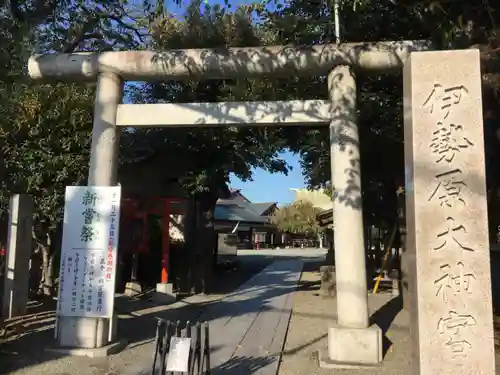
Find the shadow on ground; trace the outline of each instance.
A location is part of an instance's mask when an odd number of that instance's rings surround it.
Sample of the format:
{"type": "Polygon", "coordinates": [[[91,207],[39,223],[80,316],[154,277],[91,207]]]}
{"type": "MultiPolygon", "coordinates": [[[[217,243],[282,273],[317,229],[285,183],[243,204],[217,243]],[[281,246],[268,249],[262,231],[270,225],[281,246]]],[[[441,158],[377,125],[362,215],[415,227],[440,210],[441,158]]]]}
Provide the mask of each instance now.
{"type": "Polygon", "coordinates": [[[370,324],[377,324],[381,329],[383,333],[383,354],[384,358],[389,349],[393,344],[387,336],[387,332],[391,326],[394,320],[403,307],[402,296],[397,297],[393,298],[384,305],[373,314],[370,319],[370,324]]]}
{"type": "MultiPolygon", "coordinates": [[[[120,316],[118,330],[120,337],[129,341],[129,348],[149,344],[154,340],[158,318],[167,320],[196,321],[202,319],[207,321],[238,316],[258,311],[268,311],[272,309],[266,302],[275,297],[289,292],[296,284],[286,280],[286,271],[280,276],[273,275],[274,280],[273,284],[266,283],[266,277],[260,277],[252,289],[251,299],[238,300],[238,292],[233,293],[225,300],[220,300],[215,297],[211,300],[201,299],[178,301],[175,306],[168,307],[143,299],[120,297],[116,299],[116,308],[120,316]]],[[[19,338],[0,344],[0,373],[4,374],[62,357],[62,355],[45,351],[42,349],[54,345],[53,332],[53,305],[52,310],[40,312],[37,318],[20,322],[18,329],[19,338]],[[42,316],[46,321],[40,323],[42,316]]],[[[232,291],[261,271],[274,260],[285,260],[296,259],[298,256],[288,256],[254,255],[245,258],[236,269],[230,269],[216,275],[216,291],[222,294],[232,291]]],[[[251,374],[268,365],[270,361],[279,360],[280,353],[272,353],[266,358],[235,357],[215,368],[214,373],[251,374]]],[[[385,334],[401,307],[401,299],[393,299],[372,316],[372,322],[378,324],[384,332],[384,354],[391,344],[385,334]]],[[[316,271],[324,260],[322,256],[305,258],[304,271],[316,271]]],[[[303,281],[297,288],[307,292],[316,292],[320,287],[320,283],[303,281]]],[[[289,351],[285,354],[292,354],[324,338],[320,337],[310,342],[307,342],[289,351]]],[[[323,319],[332,318],[317,313],[313,311],[299,314],[305,317],[311,317],[323,319]]],[[[146,363],[151,359],[145,358],[146,363]]]]}
{"type": "MultiPolygon", "coordinates": [[[[195,321],[199,319],[208,320],[249,313],[249,307],[266,309],[265,302],[269,299],[281,294],[290,292],[290,285],[285,281],[274,285],[258,285],[256,290],[257,294],[255,299],[262,301],[261,305],[244,301],[234,301],[228,302],[215,299],[213,301],[190,303],[186,301],[178,301],[175,308],[171,308],[149,301],[146,295],[143,299],[120,297],[116,298],[115,307],[120,316],[118,327],[120,338],[125,339],[129,342],[129,347],[144,345],[153,341],[155,336],[158,318],[169,320],[195,321]]],[[[55,346],[53,325],[55,313],[55,301],[45,303],[40,314],[26,320],[20,319],[12,328],[9,339],[0,339],[0,374],[4,374],[60,358],[64,355],[43,350],[55,346]],[[39,320],[43,316],[43,321],[39,320]]],[[[297,256],[252,255],[244,257],[236,269],[217,273],[215,283],[215,294],[224,294],[232,291],[258,273],[275,260],[283,260],[296,259],[297,256]]],[[[315,264],[307,267],[317,267],[324,257],[312,258],[307,259],[315,264]]],[[[235,358],[231,366],[241,366],[235,358]]],[[[249,368],[247,364],[244,368],[249,368]]]]}
{"type": "Polygon", "coordinates": [[[278,359],[274,357],[247,357],[235,356],[228,361],[212,369],[211,374],[214,375],[232,375],[251,374],[255,373],[264,368],[278,359]]]}

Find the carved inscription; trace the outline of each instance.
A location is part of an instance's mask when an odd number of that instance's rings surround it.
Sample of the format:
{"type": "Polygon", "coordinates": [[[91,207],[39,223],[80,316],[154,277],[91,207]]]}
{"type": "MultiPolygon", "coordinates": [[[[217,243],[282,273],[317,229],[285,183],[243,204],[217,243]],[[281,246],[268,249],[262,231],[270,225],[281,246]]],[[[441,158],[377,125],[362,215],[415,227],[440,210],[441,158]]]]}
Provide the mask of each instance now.
{"type": "MultiPolygon", "coordinates": [[[[463,85],[445,86],[439,83],[435,83],[432,90],[422,105],[436,118],[436,129],[433,133],[431,142],[429,146],[431,153],[437,157],[434,161],[436,165],[445,164],[447,168],[435,174],[436,184],[429,196],[428,201],[437,200],[442,208],[449,209],[458,208],[458,205],[467,206],[463,191],[468,186],[463,177],[463,170],[453,165],[457,155],[460,151],[474,146],[473,142],[463,135],[464,126],[455,124],[450,116],[452,109],[460,104],[464,96],[468,94],[468,89],[463,85]]],[[[433,250],[440,250],[450,245],[458,245],[461,250],[474,251],[471,247],[464,244],[462,240],[458,238],[459,233],[467,233],[465,226],[456,222],[453,214],[448,212],[445,217],[447,229],[438,233],[436,237],[438,243],[433,250]]]]}
{"type": "Polygon", "coordinates": [[[443,249],[451,244],[459,245],[458,246],[461,250],[470,251],[474,251],[474,249],[470,247],[466,246],[459,236],[467,233],[465,226],[460,224],[456,224],[454,218],[450,216],[446,218],[446,222],[447,226],[445,230],[437,234],[437,238],[438,244],[433,250],[439,250],[443,249]]]}
{"type": "Polygon", "coordinates": [[[450,114],[453,106],[460,104],[462,97],[468,94],[468,89],[463,85],[458,85],[446,87],[439,83],[435,83],[431,92],[424,102],[423,107],[429,110],[430,114],[438,113],[439,116],[446,120],[450,114]]]}
{"type": "MultiPolygon", "coordinates": [[[[443,228],[436,235],[436,243],[432,250],[444,252],[450,251],[459,252],[452,256],[455,260],[449,262],[443,261],[434,280],[435,296],[442,300],[445,306],[454,299],[458,298],[465,303],[468,295],[472,293],[472,285],[475,281],[476,277],[473,271],[465,267],[466,261],[456,260],[456,256],[461,257],[475,250],[468,243],[468,232],[464,224],[460,222],[459,210],[467,209],[467,174],[461,164],[461,155],[465,152],[472,152],[475,144],[467,137],[464,124],[459,123],[460,119],[453,115],[453,110],[459,108],[470,91],[462,84],[447,86],[436,82],[422,106],[431,114],[435,126],[428,145],[430,153],[434,158],[433,168],[436,168],[435,183],[429,191],[428,202],[437,202],[443,211],[443,228]]],[[[467,313],[454,311],[447,309],[446,315],[440,318],[437,325],[437,330],[443,337],[443,343],[445,350],[451,354],[451,358],[466,356],[471,347],[470,339],[472,332],[468,332],[472,326],[476,325],[475,317],[467,313]]]]}
{"type": "Polygon", "coordinates": [[[476,325],[476,320],[471,314],[460,314],[455,311],[449,311],[447,316],[443,317],[439,320],[437,329],[440,334],[446,337],[445,346],[451,353],[453,358],[466,356],[468,351],[471,347],[470,343],[467,339],[467,331],[469,327],[476,325]]]}
{"type": "Polygon", "coordinates": [[[462,188],[467,187],[466,183],[459,177],[462,173],[461,169],[456,168],[436,175],[438,183],[428,200],[430,201],[435,198],[439,200],[441,206],[453,207],[454,203],[458,202],[464,205],[466,204],[464,199],[462,195],[462,188]]]}
{"type": "Polygon", "coordinates": [[[455,267],[450,266],[449,264],[445,264],[440,267],[441,275],[433,282],[436,286],[436,296],[440,296],[446,304],[448,302],[450,295],[455,296],[459,294],[471,292],[471,284],[476,278],[472,272],[464,272],[464,263],[460,261],[456,263],[455,267]]]}
{"type": "Polygon", "coordinates": [[[447,162],[451,163],[454,159],[457,153],[459,153],[462,149],[466,149],[474,145],[467,137],[459,135],[464,130],[462,125],[448,124],[441,122],[437,122],[437,128],[433,133],[433,137],[429,146],[433,154],[436,155],[435,163],[447,162]]]}

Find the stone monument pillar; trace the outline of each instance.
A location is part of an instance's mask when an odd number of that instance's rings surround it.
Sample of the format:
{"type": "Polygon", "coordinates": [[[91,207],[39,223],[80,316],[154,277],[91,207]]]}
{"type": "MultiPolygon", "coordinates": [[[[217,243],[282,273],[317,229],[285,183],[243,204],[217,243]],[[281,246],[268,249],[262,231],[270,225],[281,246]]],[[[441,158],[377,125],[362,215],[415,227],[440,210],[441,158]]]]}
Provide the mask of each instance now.
{"type": "MultiPolygon", "coordinates": [[[[115,126],[118,106],[122,102],[123,90],[123,80],[118,76],[111,73],[101,73],[98,79],[95,102],[90,164],[88,182],[88,186],[115,186],[117,182],[117,177],[119,138],[119,129],[115,126]]],[[[106,318],[72,317],[60,316],[58,323],[58,332],[59,344],[64,347],[85,348],[91,349],[105,346],[114,339],[117,323],[115,315],[112,322],[106,318]],[[110,335],[110,327],[112,327],[112,331],[110,335]]]]}
{"type": "Polygon", "coordinates": [[[368,300],[364,235],[363,226],[361,188],[359,138],[356,111],[357,93],[354,73],[349,66],[338,66],[329,74],[328,83],[333,110],[330,128],[332,183],[336,192],[333,202],[333,211],[336,277],[338,323],[328,329],[328,349],[330,361],[355,364],[376,364],[382,361],[382,331],[377,325],[369,326],[368,300]]]}
{"type": "Polygon", "coordinates": [[[472,374],[495,375],[495,359],[493,335],[490,262],[485,179],[481,78],[479,50],[455,51],[423,52],[412,53],[404,68],[405,162],[406,170],[407,255],[410,261],[411,333],[413,348],[413,374],[472,374]]]}
{"type": "Polygon", "coordinates": [[[15,194],[10,198],[8,233],[6,251],[5,274],[5,282],[2,306],[3,311],[2,316],[6,319],[24,315],[26,312],[29,290],[29,276],[30,260],[32,252],[32,233],[33,201],[31,196],[15,194]]]}

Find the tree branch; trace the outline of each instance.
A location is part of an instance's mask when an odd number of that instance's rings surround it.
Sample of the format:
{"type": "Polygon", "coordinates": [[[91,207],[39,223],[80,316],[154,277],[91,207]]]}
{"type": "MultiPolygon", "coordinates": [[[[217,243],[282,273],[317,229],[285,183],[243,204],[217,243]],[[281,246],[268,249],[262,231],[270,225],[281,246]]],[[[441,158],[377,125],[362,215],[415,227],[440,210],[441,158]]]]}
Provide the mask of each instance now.
{"type": "Polygon", "coordinates": [[[121,17],[112,14],[96,11],[92,11],[86,7],[82,5],[82,10],[89,14],[93,14],[98,19],[108,18],[116,22],[121,26],[129,30],[134,32],[141,42],[143,42],[143,36],[138,29],[131,25],[129,25],[123,21],[121,17]]]}
{"type": "Polygon", "coordinates": [[[80,34],[76,37],[63,49],[63,53],[69,53],[74,52],[77,47],[82,43],[87,40],[92,39],[98,39],[102,40],[103,38],[102,34],[96,33],[91,33],[87,34],[80,34]]]}

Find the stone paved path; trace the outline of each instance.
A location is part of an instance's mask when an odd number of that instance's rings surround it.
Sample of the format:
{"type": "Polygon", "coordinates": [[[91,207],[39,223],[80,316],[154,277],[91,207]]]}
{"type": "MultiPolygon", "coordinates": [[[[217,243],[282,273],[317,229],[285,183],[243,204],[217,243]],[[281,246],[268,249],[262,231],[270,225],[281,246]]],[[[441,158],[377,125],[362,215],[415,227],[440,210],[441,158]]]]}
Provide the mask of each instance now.
{"type": "Polygon", "coordinates": [[[292,295],[297,285],[302,270],[303,262],[299,260],[285,260],[274,262],[260,273],[252,278],[235,292],[209,308],[203,316],[201,320],[210,321],[211,341],[211,361],[213,374],[235,375],[244,374],[275,375],[276,373],[288,326],[292,307],[292,295]]]}
{"type": "Polygon", "coordinates": [[[226,297],[222,295],[208,296],[194,296],[167,306],[157,306],[153,304],[140,302],[135,303],[127,302],[127,309],[121,311],[119,329],[122,336],[133,338],[125,351],[107,358],[67,357],[44,351],[44,343],[48,342],[53,334],[51,324],[46,325],[33,336],[26,336],[15,345],[4,346],[5,352],[0,352],[0,374],[23,375],[140,375],[149,374],[154,346],[153,340],[157,317],[169,320],[211,320],[212,366],[217,374],[276,374],[279,358],[286,332],[292,305],[291,295],[300,277],[303,261],[323,259],[325,250],[302,249],[294,251],[254,251],[238,255],[244,263],[268,263],[275,261],[272,265],[245,283],[233,293],[226,297]]]}

